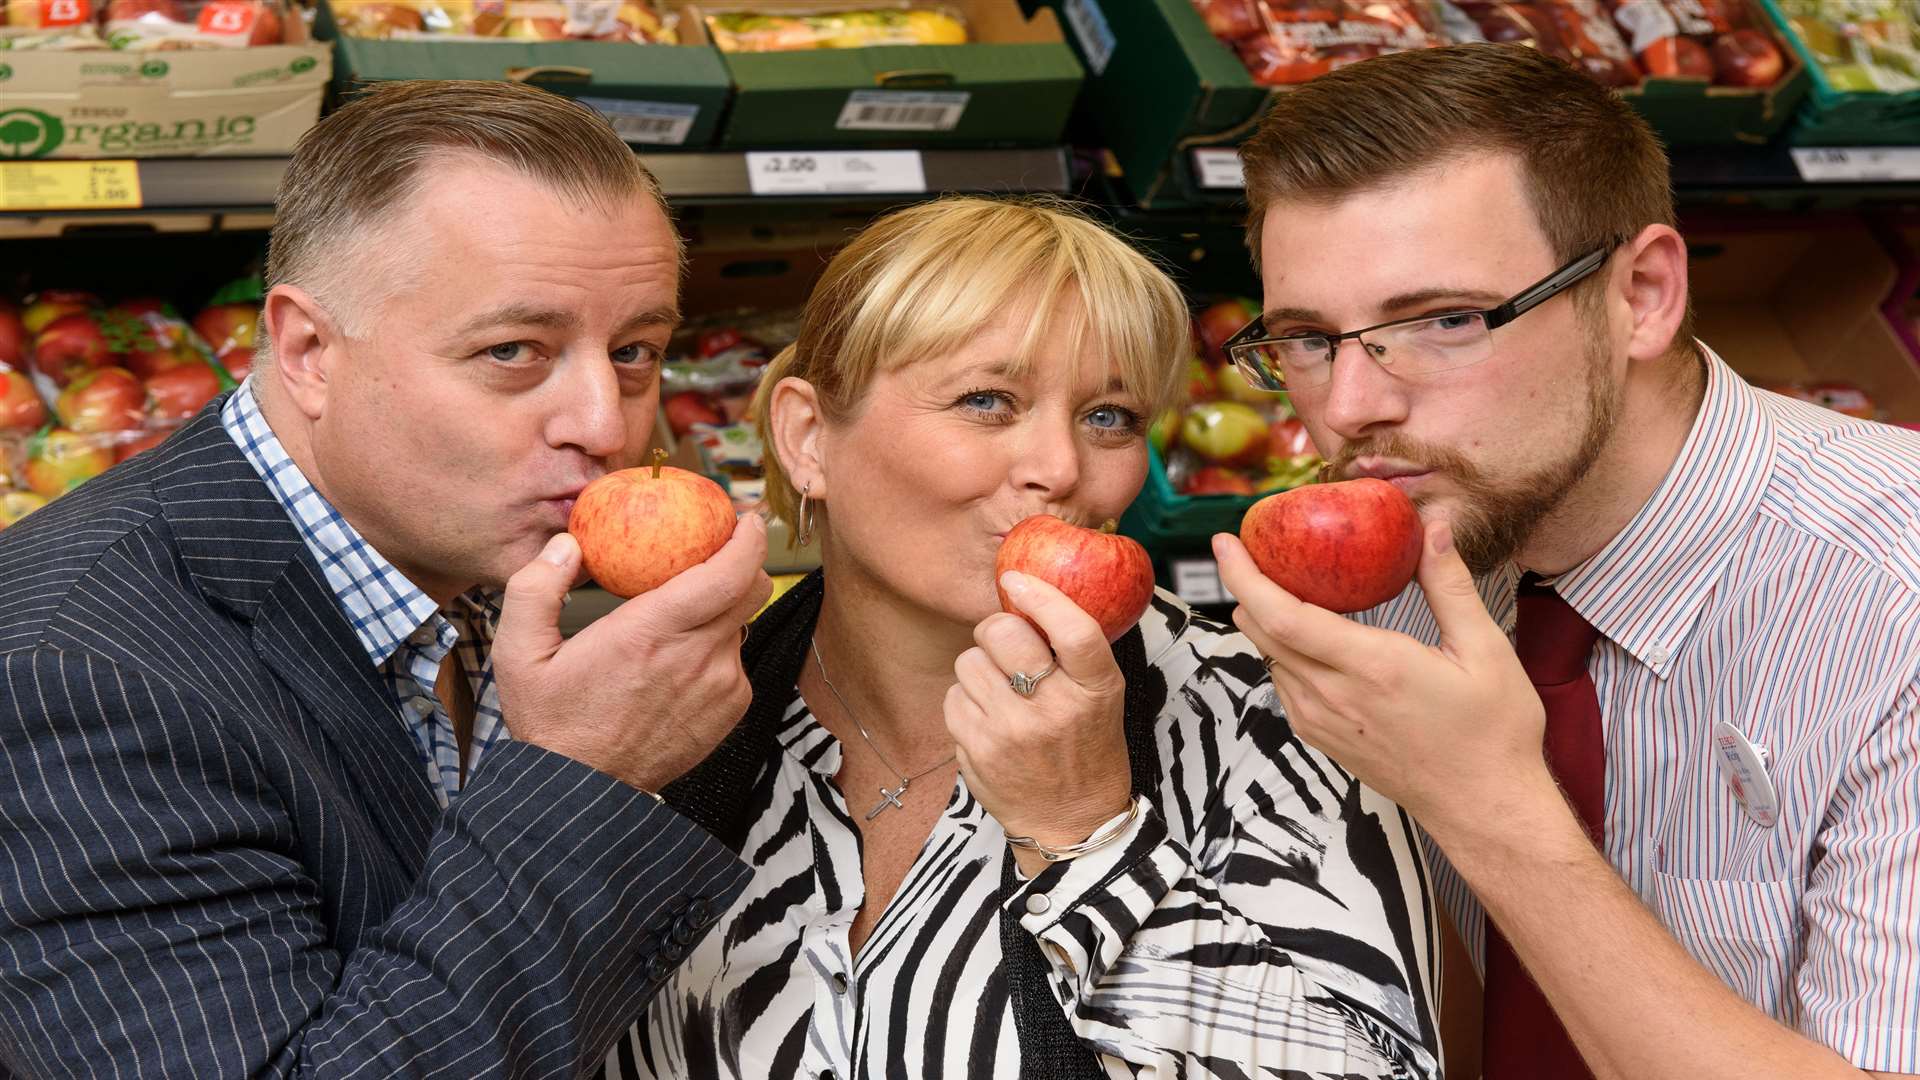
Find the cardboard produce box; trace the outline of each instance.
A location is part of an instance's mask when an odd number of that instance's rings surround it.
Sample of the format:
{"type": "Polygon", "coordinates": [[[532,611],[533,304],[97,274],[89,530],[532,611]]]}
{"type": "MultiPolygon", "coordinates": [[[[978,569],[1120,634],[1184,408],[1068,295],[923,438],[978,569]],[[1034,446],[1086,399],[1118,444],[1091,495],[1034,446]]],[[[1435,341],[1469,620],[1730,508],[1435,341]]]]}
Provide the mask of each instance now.
{"type": "Polygon", "coordinates": [[[1883,309],[1900,275],[1894,261],[1863,223],[1849,223],[1828,229],[1787,231],[1689,232],[1689,268],[1698,335],[1736,370],[1753,381],[1780,383],[1847,382],[1866,390],[1890,422],[1920,423],[1920,371],[1883,309]]]}
{"type": "Polygon", "coordinates": [[[685,9],[657,3],[656,10],[678,13],[678,45],[582,40],[434,40],[432,36],[386,39],[362,38],[340,33],[333,6],[356,0],[322,0],[316,22],[318,35],[331,41],[335,50],[335,79],[346,93],[358,82],[425,78],[523,82],[581,100],[603,113],[631,145],[666,147],[704,147],[712,144],[728,102],[729,84],[726,68],[708,43],[699,19],[685,9]]]}
{"type": "Polygon", "coordinates": [[[141,52],[110,50],[0,50],[0,159],[258,156],[286,154],[318,118],[332,68],[329,46],[306,40],[303,23],[287,21],[288,44],[230,49],[202,49],[141,52]]]}
{"type": "MultiPolygon", "coordinates": [[[[783,52],[721,52],[736,96],[721,138],[721,145],[801,147],[858,146],[1040,145],[1059,142],[1084,76],[1051,10],[1024,17],[1013,0],[950,0],[945,6],[959,13],[968,30],[968,44],[825,48],[783,52]]],[[[811,14],[824,10],[819,0],[720,0],[695,6],[695,13],[811,14]]],[[[857,11],[861,0],[848,0],[830,7],[857,11]]]]}
{"type": "MultiPolygon", "coordinates": [[[[1237,165],[1228,152],[1252,133],[1273,99],[1290,88],[1258,86],[1234,51],[1214,37],[1190,0],[1028,0],[1058,10],[1069,39],[1088,68],[1087,100],[1137,204],[1236,201],[1239,196],[1237,165]]],[[[1767,142],[1791,121],[1810,81],[1804,65],[1783,40],[1759,0],[1746,0],[1752,25],[1772,33],[1786,63],[1782,77],[1767,89],[1713,86],[1696,79],[1649,79],[1620,93],[1673,145],[1705,145],[1767,142]]],[[[1470,26],[1429,3],[1426,10],[1444,33],[1470,26]]]]}

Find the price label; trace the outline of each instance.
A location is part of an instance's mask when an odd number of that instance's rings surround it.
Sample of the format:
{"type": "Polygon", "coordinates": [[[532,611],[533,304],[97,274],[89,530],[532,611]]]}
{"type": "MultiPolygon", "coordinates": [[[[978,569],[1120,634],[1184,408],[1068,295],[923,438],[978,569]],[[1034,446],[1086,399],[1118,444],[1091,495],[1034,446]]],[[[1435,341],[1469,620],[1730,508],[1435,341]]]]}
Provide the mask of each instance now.
{"type": "Polygon", "coordinates": [[[1195,177],[1200,187],[1211,189],[1245,189],[1244,175],[1241,161],[1236,150],[1228,148],[1201,148],[1193,151],[1195,177]]]}
{"type": "Polygon", "coordinates": [[[751,192],[756,195],[865,194],[924,193],[927,189],[921,155],[918,151],[839,151],[786,153],[750,151],[746,154],[751,192]]]}
{"type": "Polygon", "coordinates": [[[41,161],[0,163],[0,211],[20,211],[136,209],[143,205],[137,164],[132,161],[41,161]]]}
{"type": "Polygon", "coordinates": [[[1230,602],[1234,599],[1219,579],[1217,563],[1210,559],[1177,559],[1170,562],[1174,593],[1189,604],[1216,604],[1230,602]]]}
{"type": "Polygon", "coordinates": [[[1808,182],[1867,182],[1880,181],[1905,182],[1920,181],[1920,148],[1906,147],[1816,148],[1793,148],[1791,152],[1802,179],[1808,182]]]}
{"type": "Polygon", "coordinates": [[[843,130],[907,131],[944,132],[957,128],[970,99],[970,92],[938,92],[859,90],[850,93],[836,122],[836,128],[843,130]]]}
{"type": "Polygon", "coordinates": [[[667,145],[684,145],[699,114],[699,105],[587,97],[577,99],[602,113],[625,142],[632,144],[667,145]]]}

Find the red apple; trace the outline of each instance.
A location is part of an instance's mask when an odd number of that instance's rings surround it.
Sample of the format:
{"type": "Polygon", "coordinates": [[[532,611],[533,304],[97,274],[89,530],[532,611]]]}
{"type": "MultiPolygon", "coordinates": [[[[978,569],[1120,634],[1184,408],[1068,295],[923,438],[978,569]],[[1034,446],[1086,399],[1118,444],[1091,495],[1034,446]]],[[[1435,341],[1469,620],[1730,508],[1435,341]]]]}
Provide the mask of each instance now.
{"type": "Polygon", "coordinates": [[[1265,27],[1254,0],[1205,0],[1196,4],[1209,30],[1215,37],[1229,41],[1247,37],[1262,31],[1265,27]]]}
{"type": "Polygon", "coordinates": [[[1658,39],[1638,55],[1639,63],[1650,77],[1667,78],[1690,78],[1711,79],[1714,74],[1713,59],[1706,48],[1690,38],[1676,36],[1658,39]]]}
{"type": "Polygon", "coordinates": [[[29,336],[19,310],[10,303],[0,300],[0,370],[20,370],[25,364],[29,336]]]}
{"type": "Polygon", "coordinates": [[[1260,306],[1250,299],[1236,298],[1215,303],[1203,310],[1197,317],[1198,330],[1209,358],[1218,363],[1227,359],[1222,347],[1226,341],[1261,314],[1260,306]]]}
{"type": "Polygon", "coordinates": [[[1342,614],[1367,610],[1399,595],[1411,581],[1419,561],[1423,536],[1421,521],[1410,498],[1389,482],[1365,477],[1359,480],[1306,486],[1272,495],[1251,506],[1244,517],[1238,534],[1263,574],[1301,600],[1342,614]]]}
{"type": "Polygon", "coordinates": [[[146,394],[151,399],[153,416],[163,420],[186,419],[192,416],[222,391],[223,385],[219,376],[211,365],[203,363],[184,363],[156,373],[145,380],[146,394]]]}
{"type": "Polygon", "coordinates": [[[38,370],[53,380],[56,385],[63,386],[87,371],[103,367],[109,364],[113,350],[98,321],[90,314],[80,313],[62,316],[45,325],[36,336],[34,346],[34,364],[38,370]]]}
{"type": "Polygon", "coordinates": [[[23,491],[0,492],[0,529],[10,526],[34,511],[48,504],[48,498],[39,494],[23,491]]]}
{"type": "Polygon", "coordinates": [[[1189,359],[1188,376],[1188,401],[1196,403],[1212,400],[1218,395],[1218,386],[1213,366],[1198,356],[1189,359]]]}
{"type": "Polygon", "coordinates": [[[1267,456],[1271,459],[1289,460],[1318,455],[1306,425],[1297,417],[1289,417],[1270,426],[1267,456]]]}
{"type": "Polygon", "coordinates": [[[1267,422],[1261,414],[1246,404],[1234,402],[1212,402],[1189,407],[1182,424],[1180,437],[1182,444],[1213,463],[1225,465],[1258,464],[1265,459],[1268,439],[1267,422]]]}
{"type": "Polygon", "coordinates": [[[590,483],[577,497],[567,528],[580,545],[587,571],[602,588],[625,599],[654,589],[681,572],[707,560],[728,542],[738,521],[729,496],[720,486],[701,474],[664,466],[665,450],[655,450],[653,465],[614,471],[590,483]]]}
{"type": "Polygon", "coordinates": [[[45,424],[47,414],[44,404],[26,375],[17,371],[0,371],[0,430],[35,431],[45,424]]]}
{"type": "Polygon", "coordinates": [[[177,427],[166,427],[148,431],[129,441],[118,444],[115,448],[115,463],[123,462],[139,453],[157,446],[175,431],[177,427]]]}
{"type": "Polygon", "coordinates": [[[1078,527],[1052,515],[1037,515],[1024,519],[1007,532],[996,557],[995,581],[1003,611],[1024,616],[998,583],[1001,576],[1011,570],[1037,577],[1059,590],[1098,623],[1109,644],[1123,635],[1144,615],[1153,595],[1154,582],[1151,561],[1145,549],[1136,540],[1114,533],[1112,520],[1097,530],[1078,527]]]}
{"type": "Polygon", "coordinates": [[[1249,477],[1236,470],[1220,466],[1208,466],[1192,472],[1181,489],[1185,495],[1250,495],[1256,493],[1255,485],[1249,477]]]}
{"type": "Polygon", "coordinates": [[[49,324],[63,316],[84,313],[99,306],[99,300],[91,294],[62,290],[46,290],[28,298],[28,304],[22,314],[22,321],[28,334],[36,335],[49,324]]]}
{"type": "Polygon", "coordinates": [[[740,345],[744,342],[744,337],[736,330],[729,327],[703,332],[696,340],[696,355],[702,359],[712,358],[740,345]]]}
{"type": "Polygon", "coordinates": [[[55,411],[61,425],[83,433],[136,430],[143,426],[147,396],[139,378],[122,368],[102,368],[79,375],[63,391],[55,402],[55,411]]]}
{"type": "Polygon", "coordinates": [[[1739,29],[1722,35],[1714,40],[1711,52],[1718,80],[1722,85],[1761,88],[1773,85],[1784,71],[1784,61],[1780,50],[1763,32],[1753,29],[1739,29]]]}
{"type": "Polygon", "coordinates": [[[726,423],[725,417],[700,393],[693,391],[682,391],[668,396],[662,403],[662,408],[670,428],[676,437],[684,437],[696,423],[719,425],[726,423]]]}
{"type": "Polygon", "coordinates": [[[182,344],[161,348],[136,350],[125,354],[121,359],[124,367],[144,380],[165,371],[182,366],[206,366],[203,356],[192,346],[182,344]]]}
{"type": "Polygon", "coordinates": [[[104,437],[79,433],[62,428],[56,428],[42,436],[37,436],[29,443],[29,457],[25,472],[26,481],[32,490],[48,498],[56,498],[114,465],[114,456],[104,437]]]}
{"type": "Polygon", "coordinates": [[[234,348],[220,354],[217,360],[236,382],[244,380],[250,372],[254,362],[254,351],[249,348],[234,348]]]}
{"type": "Polygon", "coordinates": [[[251,350],[255,345],[259,316],[258,305],[237,303],[211,306],[202,310],[193,320],[193,327],[208,344],[217,356],[236,348],[251,350]]]}

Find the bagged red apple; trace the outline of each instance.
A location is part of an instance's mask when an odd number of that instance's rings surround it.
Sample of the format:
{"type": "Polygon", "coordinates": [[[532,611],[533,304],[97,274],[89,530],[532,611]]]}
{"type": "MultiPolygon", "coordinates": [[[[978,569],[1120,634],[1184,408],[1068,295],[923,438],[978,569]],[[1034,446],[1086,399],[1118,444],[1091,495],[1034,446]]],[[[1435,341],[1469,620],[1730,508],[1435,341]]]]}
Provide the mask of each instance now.
{"type": "Polygon", "coordinates": [[[1125,634],[1143,616],[1152,598],[1154,585],[1151,561],[1140,543],[1114,532],[1115,523],[1109,520],[1098,530],[1079,527],[1052,515],[1039,514],[1022,520],[1006,533],[996,558],[995,580],[1002,610],[1027,618],[998,583],[1001,576],[1011,570],[1039,578],[1060,591],[1098,623],[1109,644],[1125,634]]]}
{"type": "Polygon", "coordinates": [[[738,519],[725,490],[703,475],[664,465],[666,451],[656,449],[652,465],[615,471],[593,481],[579,493],[569,517],[568,530],[579,544],[588,573],[604,590],[626,599],[653,590],[680,573],[707,560],[729,541],[738,519]]]}

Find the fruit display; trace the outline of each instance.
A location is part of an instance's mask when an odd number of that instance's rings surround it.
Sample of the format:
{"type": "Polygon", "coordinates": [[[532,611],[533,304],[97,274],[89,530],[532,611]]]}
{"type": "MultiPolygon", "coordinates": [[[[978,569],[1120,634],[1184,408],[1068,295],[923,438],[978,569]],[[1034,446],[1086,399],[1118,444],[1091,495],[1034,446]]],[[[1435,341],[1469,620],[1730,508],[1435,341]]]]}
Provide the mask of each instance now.
{"type": "Polygon", "coordinates": [[[1756,380],[1755,385],[1766,390],[1823,407],[1859,419],[1885,421],[1886,417],[1873,397],[1864,389],[1849,382],[1833,380],[1794,382],[1756,380]]]}
{"type": "Polygon", "coordinates": [[[1195,320],[1196,355],[1189,360],[1188,401],[1179,411],[1156,418],[1148,436],[1159,453],[1174,491],[1186,495],[1251,495],[1291,488],[1314,479],[1322,465],[1303,424],[1293,413],[1284,396],[1253,387],[1226,357],[1221,345],[1258,313],[1260,306],[1244,297],[1219,301],[1201,310],[1195,320]]]}
{"type": "Polygon", "coordinates": [[[1793,34],[1803,43],[1832,88],[1842,91],[1902,92],[1920,89],[1920,7],[1907,0],[1776,0],[1793,34]]]}
{"type": "Polygon", "coordinates": [[[716,13],[706,17],[709,34],[715,46],[724,52],[778,52],[875,46],[960,45],[969,41],[965,23],[957,11],[946,7],[922,7],[845,11],[823,10],[818,13],[760,13],[748,11],[716,13]]]}
{"type": "Polygon", "coordinates": [[[19,304],[0,298],[0,495],[10,500],[0,507],[0,526],[163,440],[208,402],[236,384],[235,371],[244,374],[257,317],[251,305],[210,305],[195,322],[220,339],[220,353],[167,303],[155,298],[131,298],[109,306],[94,293],[45,289],[19,304]]]}
{"type": "Polygon", "coordinates": [[[1026,617],[1007,595],[998,578],[1012,570],[1046,581],[1095,619],[1110,644],[1125,634],[1143,616],[1153,596],[1154,580],[1151,561],[1144,547],[1133,539],[1116,534],[1112,520],[1095,530],[1077,526],[1053,515],[1039,514],[1021,520],[1006,533],[995,559],[996,586],[1002,610],[1026,617]]]}
{"type": "Polygon", "coordinates": [[[664,425],[677,442],[690,442],[696,448],[702,470],[725,487],[737,508],[743,511],[759,503],[764,495],[763,447],[748,411],[766,364],[798,334],[798,309],[779,309],[770,311],[741,310],[693,318],[674,335],[662,373],[661,410],[664,425]]]}
{"type": "Polygon", "coordinates": [[[580,545],[586,570],[601,588],[627,599],[656,588],[677,574],[708,559],[731,538],[738,516],[724,489],[699,473],[665,466],[666,451],[656,450],[652,465],[619,470],[598,478],[578,493],[566,527],[580,545]]]}
{"type": "MultiPolygon", "coordinates": [[[[1215,36],[1237,53],[1258,85],[1277,86],[1304,82],[1349,63],[1390,52],[1464,42],[1523,42],[1568,61],[1608,87],[1635,87],[1648,77],[1708,80],[1718,85],[1755,88],[1772,86],[1785,71],[1785,55],[1772,37],[1749,17],[1745,0],[1191,0],[1215,36]]],[[[1861,0],[1867,6],[1892,6],[1896,0],[1861,0]]]]}
{"type": "Polygon", "coordinates": [[[381,39],[558,41],[581,40],[665,44],[679,43],[675,16],[664,16],[644,0],[387,0],[332,0],[331,9],[341,32],[356,37],[381,39]]]}
{"type": "Polygon", "coordinates": [[[1399,595],[1413,579],[1420,557],[1424,530],[1413,503],[1399,488],[1385,480],[1367,479],[1313,485],[1270,496],[1247,510],[1238,534],[1261,572],[1300,600],[1338,613],[1366,611],[1399,595]]]}
{"type": "Polygon", "coordinates": [[[285,0],[6,0],[4,25],[0,25],[0,48],[91,49],[109,48],[132,51],[152,51],[213,48],[227,49],[280,44],[288,38],[288,21],[298,17],[285,0]]]}

